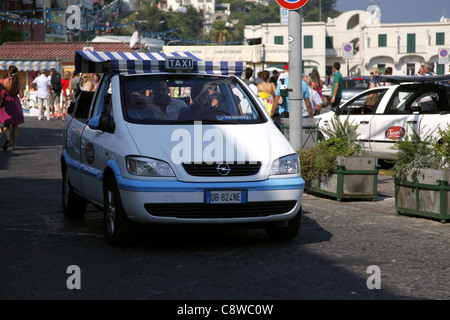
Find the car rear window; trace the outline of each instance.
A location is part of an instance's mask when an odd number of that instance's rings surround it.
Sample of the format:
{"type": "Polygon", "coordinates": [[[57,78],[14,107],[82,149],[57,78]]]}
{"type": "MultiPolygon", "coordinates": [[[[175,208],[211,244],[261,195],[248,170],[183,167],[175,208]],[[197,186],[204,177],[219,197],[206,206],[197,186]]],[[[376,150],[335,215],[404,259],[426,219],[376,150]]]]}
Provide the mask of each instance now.
{"type": "Polygon", "coordinates": [[[259,123],[267,121],[264,115],[258,107],[255,98],[234,77],[222,77],[202,75],[185,75],[178,73],[176,74],[127,76],[123,78],[124,115],[127,121],[134,123],[153,124],[188,124],[198,120],[207,123],[227,124],[232,123],[259,123]]]}

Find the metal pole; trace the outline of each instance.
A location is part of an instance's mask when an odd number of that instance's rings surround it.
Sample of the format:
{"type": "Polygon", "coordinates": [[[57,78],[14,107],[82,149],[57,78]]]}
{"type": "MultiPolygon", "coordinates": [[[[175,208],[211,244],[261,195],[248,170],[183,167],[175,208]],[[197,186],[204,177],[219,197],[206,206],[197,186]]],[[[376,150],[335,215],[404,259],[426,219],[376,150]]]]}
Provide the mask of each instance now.
{"type": "Polygon", "coordinates": [[[291,145],[296,149],[301,147],[302,143],[302,109],[303,105],[302,82],[302,14],[302,10],[289,10],[289,93],[289,137],[291,145]]]}

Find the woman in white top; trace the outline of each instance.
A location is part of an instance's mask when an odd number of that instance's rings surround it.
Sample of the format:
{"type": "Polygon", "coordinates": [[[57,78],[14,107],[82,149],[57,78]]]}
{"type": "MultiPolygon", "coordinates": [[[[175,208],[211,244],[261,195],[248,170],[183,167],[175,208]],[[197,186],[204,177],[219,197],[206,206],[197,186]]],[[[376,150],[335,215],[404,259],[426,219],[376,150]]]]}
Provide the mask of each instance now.
{"type": "Polygon", "coordinates": [[[82,75],[81,84],[81,90],[86,91],[93,91],[94,89],[94,85],[91,74],[87,73],[86,73],[82,75]]]}

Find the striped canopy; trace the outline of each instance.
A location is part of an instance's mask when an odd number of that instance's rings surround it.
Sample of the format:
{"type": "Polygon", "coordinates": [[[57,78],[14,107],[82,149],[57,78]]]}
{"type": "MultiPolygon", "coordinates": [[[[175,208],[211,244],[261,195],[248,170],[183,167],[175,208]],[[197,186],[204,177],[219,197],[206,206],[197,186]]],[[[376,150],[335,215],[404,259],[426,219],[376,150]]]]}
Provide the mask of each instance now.
{"type": "Polygon", "coordinates": [[[167,57],[185,57],[193,59],[193,69],[189,72],[196,73],[218,75],[234,75],[240,78],[246,66],[244,62],[227,62],[223,61],[219,62],[203,60],[190,52],[173,52],[169,54],[162,53],[122,52],[106,52],[84,51],[76,51],[75,58],[75,66],[76,72],[101,73],[135,74],[144,73],[153,73],[168,72],[165,68],[165,61],[167,57]]]}
{"type": "Polygon", "coordinates": [[[0,70],[6,70],[10,67],[9,66],[13,65],[17,67],[19,71],[34,71],[41,70],[45,69],[48,70],[52,68],[58,69],[59,61],[49,61],[27,60],[0,60],[0,70]]]}

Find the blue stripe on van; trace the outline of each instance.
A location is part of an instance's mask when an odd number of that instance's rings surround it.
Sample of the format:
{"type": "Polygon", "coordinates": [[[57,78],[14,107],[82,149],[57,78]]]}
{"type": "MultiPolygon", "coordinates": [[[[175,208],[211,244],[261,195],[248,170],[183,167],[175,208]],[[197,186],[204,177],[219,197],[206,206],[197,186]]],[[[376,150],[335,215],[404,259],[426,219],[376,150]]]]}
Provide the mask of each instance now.
{"type": "Polygon", "coordinates": [[[240,190],[245,189],[251,191],[276,190],[303,189],[305,182],[301,177],[283,178],[274,178],[261,181],[243,182],[191,182],[169,181],[163,181],[159,180],[151,181],[133,180],[124,178],[121,176],[116,176],[119,189],[138,192],[201,192],[206,189],[211,190],[231,190],[229,189],[240,190]]]}

